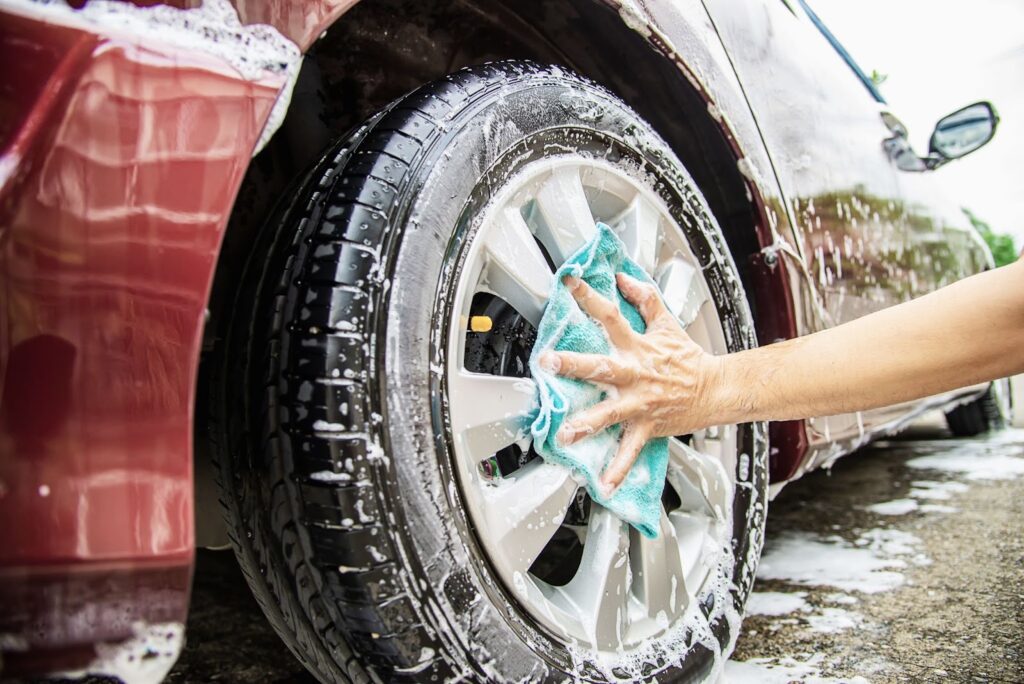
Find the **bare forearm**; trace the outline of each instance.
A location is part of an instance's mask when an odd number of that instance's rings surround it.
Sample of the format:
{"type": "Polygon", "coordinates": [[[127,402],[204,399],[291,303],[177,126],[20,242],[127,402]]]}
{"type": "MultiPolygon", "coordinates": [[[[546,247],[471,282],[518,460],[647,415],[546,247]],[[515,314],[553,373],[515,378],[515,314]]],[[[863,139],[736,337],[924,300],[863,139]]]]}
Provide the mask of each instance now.
{"type": "Polygon", "coordinates": [[[733,423],[758,419],[783,420],[835,414],[884,406],[1024,371],[1024,262],[1020,262],[972,277],[915,300],[809,336],[719,358],[718,377],[708,391],[717,410],[711,422],[733,423]]]}
{"type": "Polygon", "coordinates": [[[610,356],[547,351],[539,361],[548,372],[615,387],[608,398],[572,416],[560,429],[557,437],[566,446],[617,423],[625,426],[619,451],[601,476],[606,486],[619,486],[647,439],[690,433],[708,426],[752,421],[808,418],[884,406],[1024,371],[1024,260],[965,280],[932,294],[807,337],[719,357],[708,354],[683,332],[653,287],[619,274],[618,283],[621,294],[639,310],[648,326],[642,335],[633,331],[616,306],[577,280],[570,286],[581,307],[604,327],[617,350],[610,356]]]}

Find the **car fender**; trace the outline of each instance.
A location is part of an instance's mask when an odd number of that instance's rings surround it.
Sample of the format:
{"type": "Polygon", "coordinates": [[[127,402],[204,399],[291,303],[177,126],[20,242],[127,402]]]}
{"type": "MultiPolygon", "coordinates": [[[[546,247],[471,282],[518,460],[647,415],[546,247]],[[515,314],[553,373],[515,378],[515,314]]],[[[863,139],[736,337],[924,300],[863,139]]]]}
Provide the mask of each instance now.
{"type": "Polygon", "coordinates": [[[299,51],[269,27],[246,29],[214,2],[208,11],[93,4],[83,13],[62,5],[9,0],[0,5],[0,57],[8,103],[0,140],[0,363],[0,516],[6,521],[0,546],[0,625],[5,673],[80,669],[106,672],[97,644],[133,643],[155,626],[167,635],[168,668],[181,643],[193,560],[192,422],[197,369],[206,305],[217,252],[237,189],[288,77],[288,55],[299,51]]]}

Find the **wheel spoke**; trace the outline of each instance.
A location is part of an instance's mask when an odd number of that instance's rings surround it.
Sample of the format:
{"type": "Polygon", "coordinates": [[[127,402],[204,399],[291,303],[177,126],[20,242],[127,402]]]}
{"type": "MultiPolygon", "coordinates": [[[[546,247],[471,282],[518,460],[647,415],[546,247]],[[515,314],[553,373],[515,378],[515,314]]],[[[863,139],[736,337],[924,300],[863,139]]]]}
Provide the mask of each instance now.
{"type": "Polygon", "coordinates": [[[723,439],[725,435],[723,435],[724,429],[722,426],[713,426],[693,433],[693,438],[694,448],[700,453],[715,459],[721,461],[725,455],[723,450],[725,446],[723,439]]]}
{"type": "MultiPolygon", "coordinates": [[[[604,654],[629,652],[695,609],[695,600],[710,573],[725,564],[730,539],[735,472],[747,479],[748,457],[739,457],[736,427],[696,432],[684,443],[672,439],[667,481],[679,496],[669,496],[673,510],[661,514],[658,539],[650,540],[592,501],[586,523],[568,514],[580,485],[568,470],[530,457],[528,420],[536,414],[534,382],[466,371],[466,340],[484,341],[467,333],[465,325],[452,325],[447,342],[444,400],[450,422],[455,475],[467,518],[487,563],[525,613],[555,639],[604,654]],[[556,551],[570,552],[573,561],[581,556],[576,540],[582,543],[582,557],[570,582],[562,584],[573,569],[560,566],[556,551]]],[[[672,312],[695,341],[712,354],[729,351],[709,284],[685,235],[650,185],[601,160],[560,157],[526,163],[506,186],[497,188],[457,275],[452,307],[461,322],[472,314],[476,294],[493,295],[536,326],[541,318],[554,281],[554,270],[595,235],[597,218],[613,226],[634,261],[655,277],[672,312]]],[[[527,348],[511,344],[512,361],[523,361],[527,348]]]]}
{"type": "Polygon", "coordinates": [[[719,350],[715,349],[708,330],[708,325],[703,316],[699,316],[688,326],[686,326],[686,332],[689,337],[703,349],[712,354],[719,353],[719,350]]]}
{"type": "Polygon", "coordinates": [[[737,441],[737,427],[733,425],[714,426],[694,433],[691,442],[693,447],[698,451],[711,457],[719,462],[730,476],[730,480],[735,480],[735,473],[738,462],[737,441]]]}
{"type": "Polygon", "coordinates": [[[616,220],[616,226],[620,231],[620,236],[627,249],[628,254],[648,273],[653,273],[656,263],[656,258],[659,238],[658,227],[660,216],[659,210],[648,200],[642,194],[638,193],[629,206],[616,220]]]}
{"type": "Polygon", "coordinates": [[[697,267],[680,258],[675,258],[668,262],[662,269],[657,279],[667,306],[685,328],[695,321],[703,305],[711,299],[697,267]]]}
{"type": "Polygon", "coordinates": [[[659,613],[670,620],[681,614],[687,605],[685,578],[676,531],[663,509],[661,517],[659,536],[655,539],[649,539],[634,529],[630,529],[630,561],[633,572],[632,590],[634,594],[646,608],[648,616],[658,619],[659,613]]]}
{"type": "Polygon", "coordinates": [[[536,196],[537,204],[544,219],[545,226],[537,232],[538,237],[550,252],[554,261],[559,265],[565,261],[588,240],[596,233],[595,223],[583,188],[578,169],[571,167],[560,167],[553,170],[552,174],[543,184],[536,196]]]}
{"type": "Polygon", "coordinates": [[[536,327],[539,323],[553,284],[553,272],[518,209],[513,207],[507,207],[500,211],[493,225],[489,227],[485,245],[489,260],[489,265],[486,275],[486,284],[493,293],[500,296],[536,327]]]}
{"type": "Polygon", "coordinates": [[[583,632],[600,648],[612,648],[622,644],[626,626],[628,591],[628,555],[629,537],[626,523],[601,506],[593,504],[583,554],[577,574],[561,591],[562,595],[569,600],[579,616],[583,632]]]}
{"type": "Polygon", "coordinates": [[[497,484],[482,487],[485,503],[486,533],[502,547],[505,561],[512,567],[506,569],[525,574],[559,527],[575,495],[578,485],[566,468],[536,459],[521,468],[508,478],[499,480],[497,484]]]}
{"type": "MultiPolygon", "coordinates": [[[[706,551],[706,541],[712,537],[713,527],[713,521],[708,517],[701,515],[694,515],[681,510],[677,510],[668,514],[669,519],[675,533],[681,562],[682,571],[687,578],[691,578],[699,562],[706,551]]],[[[687,606],[692,597],[690,584],[683,580],[682,585],[676,589],[684,594],[681,600],[687,606]]]]}
{"type": "Polygon", "coordinates": [[[669,481],[679,494],[684,504],[688,503],[688,492],[699,493],[701,506],[708,515],[718,521],[726,520],[732,504],[732,485],[727,473],[718,459],[700,452],[677,439],[669,439],[669,465],[667,477],[669,481]]]}
{"type": "Polygon", "coordinates": [[[492,455],[497,451],[526,437],[528,433],[528,421],[535,408],[535,383],[530,379],[506,377],[475,373],[463,370],[450,376],[448,396],[453,436],[464,447],[459,451],[470,455],[474,463],[463,463],[468,472],[475,472],[475,463],[492,455]]]}

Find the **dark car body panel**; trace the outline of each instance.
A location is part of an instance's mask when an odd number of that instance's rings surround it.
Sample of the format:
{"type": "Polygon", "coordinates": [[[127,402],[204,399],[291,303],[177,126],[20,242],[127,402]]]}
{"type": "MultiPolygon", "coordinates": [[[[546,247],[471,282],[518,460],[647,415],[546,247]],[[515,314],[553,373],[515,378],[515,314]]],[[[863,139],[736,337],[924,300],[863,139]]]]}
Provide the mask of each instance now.
{"type": "MultiPolygon", "coordinates": [[[[286,78],[270,71],[244,76],[214,50],[128,35],[113,25],[79,23],[72,13],[40,15],[29,1],[0,6],[0,61],[13,67],[0,76],[0,333],[0,518],[5,521],[0,557],[0,622],[7,672],[73,668],[88,663],[94,643],[127,639],[137,623],[184,623],[194,548],[192,449],[196,380],[210,289],[235,197],[286,78]]],[[[886,111],[807,18],[780,0],[651,0],[643,4],[606,0],[592,11],[613,11],[661,57],[673,64],[702,98],[747,182],[759,251],[750,257],[748,284],[762,344],[801,335],[919,294],[986,267],[986,250],[927,176],[898,171],[882,144],[893,133],[880,115],[886,111]]],[[[963,393],[877,412],[771,425],[771,478],[778,483],[839,455],[931,405],[948,404],[963,393]]],[[[232,0],[242,24],[270,23],[305,52],[356,0],[232,0]]]]}

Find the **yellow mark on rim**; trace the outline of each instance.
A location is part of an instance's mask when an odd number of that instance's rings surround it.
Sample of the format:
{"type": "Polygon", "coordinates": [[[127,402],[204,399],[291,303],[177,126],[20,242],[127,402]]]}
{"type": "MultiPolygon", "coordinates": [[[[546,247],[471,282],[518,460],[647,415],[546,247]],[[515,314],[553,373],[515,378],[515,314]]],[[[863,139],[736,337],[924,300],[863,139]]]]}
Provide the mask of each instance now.
{"type": "Polygon", "coordinates": [[[493,324],[492,319],[488,316],[472,316],[470,319],[470,328],[471,332],[484,333],[491,331],[493,324]]]}

